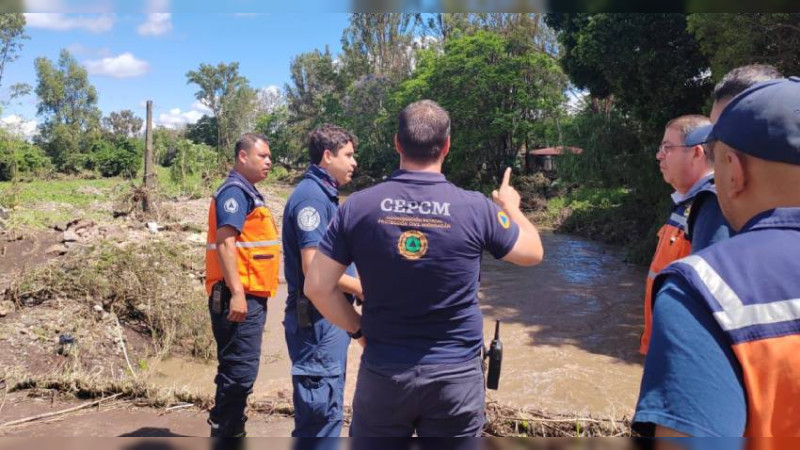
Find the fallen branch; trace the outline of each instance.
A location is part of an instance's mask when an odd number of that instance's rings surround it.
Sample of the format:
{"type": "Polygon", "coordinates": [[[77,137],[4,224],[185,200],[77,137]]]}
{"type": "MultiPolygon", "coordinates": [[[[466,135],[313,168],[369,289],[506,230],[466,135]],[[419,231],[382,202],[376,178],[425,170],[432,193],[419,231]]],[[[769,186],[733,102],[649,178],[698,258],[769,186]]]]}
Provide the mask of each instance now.
{"type": "Polygon", "coordinates": [[[0,412],[1,414],[6,401],[8,393],[8,385],[5,380],[0,380],[0,383],[2,383],[3,391],[3,399],[1,404],[0,405],[0,412]]]}
{"type": "Polygon", "coordinates": [[[130,361],[125,343],[124,338],[122,327],[116,314],[112,314],[116,323],[120,345],[124,355],[127,364],[132,376],[136,377],[136,373],[133,368],[130,361]]]}
{"type": "Polygon", "coordinates": [[[195,406],[194,403],[184,403],[182,404],[176,405],[165,409],[165,412],[169,412],[181,409],[189,408],[195,406]]]}
{"type": "Polygon", "coordinates": [[[123,393],[119,393],[93,402],[89,402],[75,407],[63,410],[39,415],[8,422],[0,424],[0,429],[19,425],[31,422],[50,418],[66,414],[97,405],[103,402],[111,400],[123,395],[123,393]]]}

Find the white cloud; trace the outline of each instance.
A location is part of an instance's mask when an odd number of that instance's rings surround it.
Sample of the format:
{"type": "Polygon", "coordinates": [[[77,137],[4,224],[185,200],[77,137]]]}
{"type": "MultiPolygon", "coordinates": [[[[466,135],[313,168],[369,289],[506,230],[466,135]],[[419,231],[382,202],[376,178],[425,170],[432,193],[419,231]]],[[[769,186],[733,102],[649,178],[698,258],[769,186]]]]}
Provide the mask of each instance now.
{"type": "Polygon", "coordinates": [[[107,76],[118,78],[127,78],[140,76],[149,72],[150,66],[148,62],[136,59],[133,54],[127,52],[118,56],[105,58],[98,60],[87,61],[85,64],[90,75],[107,76]]]}
{"type": "Polygon", "coordinates": [[[83,15],[56,13],[26,13],[25,15],[27,26],[34,28],[39,28],[57,31],[67,31],[76,29],[80,29],[94,33],[103,33],[109,31],[113,28],[115,21],[115,15],[111,14],[93,14],[83,15]]]}
{"type": "Polygon", "coordinates": [[[0,119],[0,127],[18,137],[29,141],[37,132],[37,120],[26,120],[17,115],[10,115],[0,119]]]}
{"type": "Polygon", "coordinates": [[[157,124],[171,129],[181,128],[189,124],[194,124],[204,115],[203,112],[193,109],[184,113],[180,108],[173,108],[167,113],[160,114],[158,119],[157,124]]]}
{"type": "Polygon", "coordinates": [[[172,13],[151,13],[147,14],[147,21],[137,28],[139,34],[145,36],[159,36],[168,33],[173,27],[171,19],[172,13]]]}
{"type": "Polygon", "coordinates": [[[233,16],[239,18],[253,18],[258,17],[264,15],[263,13],[234,13],[233,16]]]}
{"type": "Polygon", "coordinates": [[[209,116],[213,115],[213,111],[208,107],[204,104],[198,100],[191,105],[192,109],[201,113],[209,116]]]}

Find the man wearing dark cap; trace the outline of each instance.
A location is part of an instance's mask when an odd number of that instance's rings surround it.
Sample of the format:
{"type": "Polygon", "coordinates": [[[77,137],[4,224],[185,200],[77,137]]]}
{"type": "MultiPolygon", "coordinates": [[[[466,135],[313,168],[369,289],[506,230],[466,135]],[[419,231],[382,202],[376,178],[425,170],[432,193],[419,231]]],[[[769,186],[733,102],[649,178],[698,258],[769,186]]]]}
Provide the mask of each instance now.
{"type": "Polygon", "coordinates": [[[633,427],[644,435],[669,436],[800,436],[800,291],[800,133],[800,77],[758,83],[731,100],[709,132],[708,143],[713,153],[718,197],[723,213],[738,235],[670,265],[656,278],[653,331],[633,427]]]}
{"type": "MultiPolygon", "coordinates": [[[[538,231],[520,211],[520,195],[509,185],[510,169],[506,171],[501,188],[493,193],[494,203],[480,193],[465,191],[448,182],[440,171],[450,148],[450,121],[448,113],[433,101],[425,100],[408,105],[400,114],[395,146],[401,160],[400,167],[387,181],[352,195],[336,214],[306,275],[305,292],[323,316],[348,332],[365,346],[357,381],[350,432],[353,437],[452,437],[480,437],[484,422],[485,393],[481,359],[483,344],[483,319],[478,303],[480,264],[484,249],[496,258],[519,265],[536,265],[544,255],[538,231]],[[346,300],[336,284],[348,265],[354,262],[360,275],[364,294],[363,319],[346,300]]],[[[353,444],[375,449],[374,444],[356,440],[353,444]]]]}

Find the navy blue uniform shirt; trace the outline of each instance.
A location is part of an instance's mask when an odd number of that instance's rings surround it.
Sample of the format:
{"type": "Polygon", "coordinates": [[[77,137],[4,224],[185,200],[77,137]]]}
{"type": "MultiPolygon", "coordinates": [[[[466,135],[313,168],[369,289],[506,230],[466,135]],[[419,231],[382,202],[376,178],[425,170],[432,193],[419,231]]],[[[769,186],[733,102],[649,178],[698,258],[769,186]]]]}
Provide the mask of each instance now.
{"type": "Polygon", "coordinates": [[[243,227],[247,216],[253,211],[255,205],[252,197],[243,190],[242,185],[250,192],[263,201],[263,198],[254,185],[236,171],[231,171],[228,177],[218,190],[215,199],[215,209],[216,213],[217,229],[220,229],[225,226],[231,226],[241,233],[243,227]]]}
{"type": "MultiPolygon", "coordinates": [[[[298,294],[302,292],[304,281],[301,253],[302,249],[318,247],[330,222],[338,211],[338,185],[336,181],[329,173],[319,166],[312,164],[306,172],[303,179],[297,186],[288,199],[284,210],[282,232],[282,236],[284,255],[284,274],[286,279],[288,294],[286,306],[287,311],[294,310],[298,294]]],[[[352,276],[356,275],[354,267],[348,267],[347,274],[352,276]]]]}
{"type": "Polygon", "coordinates": [[[502,258],[512,249],[519,235],[519,229],[501,209],[480,193],[463,190],[448,182],[442,174],[398,170],[384,183],[352,195],[338,212],[318,250],[343,265],[356,264],[365,296],[363,308],[362,331],[367,340],[364,358],[372,364],[444,364],[465,362],[479,355],[483,342],[483,321],[477,298],[482,251],[486,249],[496,258],[502,258]]]}

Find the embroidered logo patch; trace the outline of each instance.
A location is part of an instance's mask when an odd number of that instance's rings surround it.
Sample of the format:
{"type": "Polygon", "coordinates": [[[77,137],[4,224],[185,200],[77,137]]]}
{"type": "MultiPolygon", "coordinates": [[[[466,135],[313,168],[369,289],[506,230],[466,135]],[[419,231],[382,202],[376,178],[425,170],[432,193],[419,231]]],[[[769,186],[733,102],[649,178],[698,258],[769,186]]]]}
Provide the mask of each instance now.
{"type": "Polygon", "coordinates": [[[320,215],[316,209],[312,207],[304,207],[299,213],[297,219],[298,227],[302,230],[308,232],[317,229],[320,224],[321,220],[320,215]]]}
{"type": "Polygon", "coordinates": [[[239,209],[239,207],[238,202],[234,199],[232,198],[227,200],[224,204],[224,210],[228,213],[232,214],[236,213],[239,209]]]}
{"type": "Polygon", "coordinates": [[[504,211],[499,211],[497,214],[497,219],[501,226],[505,229],[509,229],[511,224],[510,219],[504,211]]]}
{"type": "Polygon", "coordinates": [[[412,230],[402,233],[398,241],[397,246],[399,253],[405,258],[411,260],[416,260],[421,258],[426,254],[428,247],[428,242],[426,237],[422,232],[415,230],[412,230]]]}

